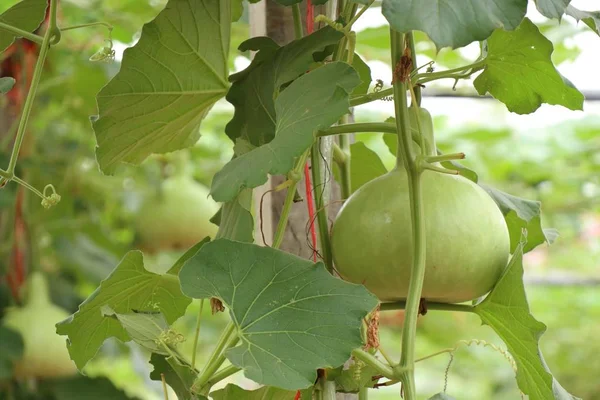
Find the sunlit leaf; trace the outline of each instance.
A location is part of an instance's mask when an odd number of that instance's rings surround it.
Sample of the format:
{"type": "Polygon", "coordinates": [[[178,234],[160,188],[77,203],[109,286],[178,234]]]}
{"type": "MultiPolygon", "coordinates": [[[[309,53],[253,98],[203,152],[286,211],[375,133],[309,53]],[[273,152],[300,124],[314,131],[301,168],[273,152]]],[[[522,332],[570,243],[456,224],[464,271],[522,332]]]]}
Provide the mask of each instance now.
{"type": "Polygon", "coordinates": [[[560,20],[565,12],[565,10],[570,4],[571,0],[535,0],[536,6],[539,12],[543,15],[549,18],[556,18],[560,20]]]}
{"type": "MultiPolygon", "coordinates": [[[[133,311],[161,311],[169,325],[183,315],[191,299],[182,294],[176,273],[180,267],[181,263],[176,263],[172,269],[163,274],[158,274],[148,271],[144,266],[142,253],[138,251],[129,251],[112,273],[105,279],[91,296],[79,306],[79,310],[68,319],[57,324],[57,334],[68,336],[68,347],[70,355],[80,370],[95,355],[102,344],[107,338],[114,337],[125,343],[132,338],[116,319],[103,316],[103,307],[108,306],[117,313],[129,313],[133,311]]],[[[187,252],[184,257],[190,256],[187,252]]]]}
{"type": "Polygon", "coordinates": [[[97,142],[97,160],[103,172],[112,174],[121,162],[138,164],[152,153],[166,153],[193,145],[199,138],[199,124],[216,101],[225,95],[228,89],[227,70],[231,17],[228,1],[200,2],[191,3],[186,0],[170,0],[164,10],[151,22],[145,25],[138,43],[125,51],[120,71],[102,90],[97,96],[99,117],[93,124],[97,142]]]}
{"type": "Polygon", "coordinates": [[[150,359],[150,364],[154,367],[150,375],[150,379],[161,382],[163,374],[167,383],[176,393],[178,400],[202,400],[207,398],[201,396],[199,397],[192,394],[191,389],[198,374],[192,370],[190,366],[183,365],[173,358],[153,353],[150,359]]]}
{"type": "Polygon", "coordinates": [[[392,28],[403,33],[413,30],[419,30],[427,33],[438,49],[449,46],[453,48],[465,46],[475,41],[481,41],[489,37],[496,28],[503,28],[509,30],[515,29],[524,18],[527,8],[527,0],[431,0],[427,1],[417,0],[383,0],[382,11],[392,28]]]}
{"type": "MultiPolygon", "coordinates": [[[[366,146],[363,142],[357,142],[350,145],[351,161],[351,180],[352,192],[356,191],[359,188],[366,183],[388,172],[383,163],[377,154],[366,146]]],[[[392,137],[395,139],[397,135],[387,135],[392,137]]]]}
{"type": "Polygon", "coordinates": [[[259,383],[291,390],[310,387],[316,379],[316,368],[334,368],[345,363],[353,349],[360,346],[362,342],[360,331],[362,320],[377,304],[377,299],[362,286],[347,283],[330,275],[321,263],[316,264],[288,253],[267,247],[219,239],[204,246],[181,270],[180,277],[183,293],[195,298],[219,298],[226,306],[241,338],[241,345],[226,351],[226,357],[235,365],[244,369],[246,377],[259,383]]]}
{"type": "Polygon", "coordinates": [[[559,234],[556,230],[548,230],[548,237],[541,225],[541,203],[538,201],[523,199],[509,194],[487,185],[479,184],[494,200],[504,215],[510,235],[511,248],[511,252],[514,252],[520,242],[523,228],[527,230],[527,242],[524,247],[524,252],[528,252],[539,245],[547,242],[551,244],[559,234]]]}
{"type": "Polygon", "coordinates": [[[229,384],[223,389],[209,393],[213,400],[288,400],[292,400],[295,398],[296,392],[267,386],[252,391],[243,389],[233,384],[229,384]]]}
{"type": "Polygon", "coordinates": [[[597,34],[600,35],[600,11],[583,11],[569,5],[566,10],[566,14],[567,14],[574,18],[578,21],[582,21],[589,27],[597,34]]]}
{"type": "Polygon", "coordinates": [[[329,26],[299,40],[294,41],[283,47],[279,47],[272,39],[264,37],[258,37],[247,40],[240,45],[240,51],[258,51],[249,67],[242,71],[231,76],[232,86],[226,98],[236,109],[233,117],[226,127],[226,133],[237,144],[239,138],[254,146],[260,146],[269,142],[275,137],[277,118],[275,108],[275,100],[282,85],[288,83],[307,71],[313,60],[313,53],[324,50],[328,45],[336,44],[343,35],[329,26]]]}
{"type": "Polygon", "coordinates": [[[541,34],[539,30],[529,19],[525,19],[517,29],[511,32],[498,29],[487,41],[488,51],[483,72],[474,81],[474,85],[480,96],[489,93],[507,106],[508,110],[520,114],[528,114],[538,109],[542,103],[560,105],[573,110],[582,110],[584,98],[581,93],[564,79],[552,64],[551,56],[553,49],[552,43],[541,34]]]}
{"type": "Polygon", "coordinates": [[[553,377],[544,361],[539,348],[539,339],[546,329],[544,324],[538,321],[531,315],[523,282],[523,244],[520,242],[504,274],[490,294],[479,304],[474,309],[484,323],[490,326],[506,344],[517,365],[517,382],[520,389],[524,394],[528,395],[530,400],[573,400],[578,399],[567,393],[553,377]]]}
{"type": "Polygon", "coordinates": [[[244,188],[255,188],[266,182],[269,175],[287,174],[294,166],[295,160],[313,144],[315,131],[330,126],[349,110],[349,94],[360,82],[358,75],[350,65],[342,62],[332,62],[298,78],[281,93],[275,101],[276,136],[272,141],[234,159],[224,166],[214,177],[210,193],[216,201],[226,202],[232,199],[244,188]]]}
{"type": "MultiPolygon", "coordinates": [[[[48,2],[47,0],[22,0],[2,13],[0,16],[0,22],[10,25],[28,32],[34,32],[40,25],[44,19],[48,2]]],[[[14,41],[17,36],[10,32],[4,30],[0,30],[0,52],[6,50],[14,41]]]]}

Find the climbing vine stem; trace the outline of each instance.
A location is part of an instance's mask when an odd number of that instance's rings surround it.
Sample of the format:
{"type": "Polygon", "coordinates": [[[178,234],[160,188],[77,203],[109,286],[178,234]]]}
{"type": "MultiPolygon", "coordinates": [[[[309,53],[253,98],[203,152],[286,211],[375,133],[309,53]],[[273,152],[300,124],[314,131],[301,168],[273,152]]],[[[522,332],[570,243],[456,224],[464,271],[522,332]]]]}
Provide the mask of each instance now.
{"type": "Polygon", "coordinates": [[[18,37],[22,37],[40,45],[43,43],[43,37],[33,33],[26,31],[14,26],[7,24],[3,22],[0,22],[0,29],[11,33],[18,37]]]}
{"type": "Polygon", "coordinates": [[[193,347],[192,352],[192,362],[191,360],[192,369],[195,369],[197,348],[199,340],[200,329],[201,327],[202,314],[204,306],[205,299],[201,299],[200,302],[199,312],[197,316],[196,327],[195,331],[193,347]]]}
{"type": "MultiPolygon", "coordinates": [[[[417,63],[415,43],[413,32],[409,32],[406,36],[409,47],[412,60],[411,67],[411,74],[414,73],[418,70],[417,63]]],[[[421,88],[419,84],[412,87],[411,93],[415,93],[412,97],[413,104],[421,105],[422,96],[421,95],[421,88]]]]}
{"type": "MultiPolygon", "coordinates": [[[[22,110],[12,151],[7,170],[0,170],[0,187],[10,181],[14,180],[18,183],[31,190],[45,200],[44,196],[39,191],[23,181],[15,177],[15,170],[19,154],[26,130],[28,121],[40,81],[44,64],[52,39],[61,36],[59,31],[57,35],[56,20],[56,10],[58,0],[51,0],[50,5],[50,21],[41,43],[40,50],[33,74],[29,90],[22,110]],[[54,16],[54,21],[51,17],[54,16]]],[[[53,201],[59,200],[59,196],[55,194],[53,201]]]]}
{"type": "MultiPolygon", "coordinates": [[[[50,26],[45,33],[33,74],[30,88],[25,101],[22,114],[17,131],[15,141],[7,170],[8,175],[7,177],[9,180],[13,178],[16,165],[21,146],[23,141],[28,121],[41,77],[44,64],[50,44],[50,40],[53,34],[50,26]]],[[[51,9],[55,9],[57,0],[53,0],[50,5],[51,9]]]]}
{"type": "MultiPolygon", "coordinates": [[[[453,304],[447,303],[427,302],[427,310],[451,311],[466,312],[474,312],[474,307],[470,305],[466,304],[453,304]]],[[[402,310],[406,309],[406,301],[396,301],[398,302],[381,303],[380,309],[381,311],[402,310]]]]}
{"type": "Polygon", "coordinates": [[[205,365],[205,367],[199,377],[195,380],[194,385],[195,390],[199,390],[205,387],[205,386],[225,361],[225,351],[235,345],[239,340],[239,336],[237,332],[234,323],[231,321],[223,331],[219,340],[209,359],[205,365]]]}
{"type": "Polygon", "coordinates": [[[398,136],[398,151],[396,168],[404,168],[408,176],[408,187],[411,209],[411,218],[413,241],[413,261],[406,304],[401,348],[402,348],[400,363],[393,368],[399,373],[399,377],[403,384],[404,395],[406,400],[416,400],[416,389],[414,375],[416,326],[418,316],[425,269],[426,238],[425,233],[423,199],[421,187],[421,168],[411,146],[412,137],[409,116],[407,94],[407,84],[411,86],[410,77],[412,61],[409,48],[406,47],[406,36],[391,29],[390,33],[391,37],[392,69],[394,73],[393,81],[395,113],[398,136]]]}

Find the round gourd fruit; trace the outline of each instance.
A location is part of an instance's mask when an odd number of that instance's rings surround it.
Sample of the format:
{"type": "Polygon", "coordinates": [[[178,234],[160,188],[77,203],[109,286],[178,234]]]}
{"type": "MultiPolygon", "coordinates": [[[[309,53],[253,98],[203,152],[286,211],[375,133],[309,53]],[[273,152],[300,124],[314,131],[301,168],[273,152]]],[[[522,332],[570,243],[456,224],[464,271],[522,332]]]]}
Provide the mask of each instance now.
{"type": "Polygon", "coordinates": [[[203,185],[184,175],[177,175],[164,181],[160,192],[144,201],[136,220],[136,227],[142,247],[149,251],[172,250],[186,249],[192,246],[207,236],[214,238],[219,228],[208,220],[215,215],[220,207],[209,196],[209,190],[203,185]]]}
{"type": "MultiPolygon", "coordinates": [[[[490,291],[503,273],[509,257],[509,234],[502,214],[492,199],[481,187],[463,177],[425,170],[421,176],[426,236],[426,269],[421,297],[434,302],[456,303],[475,299],[490,291]]],[[[332,230],[331,246],[336,269],[343,278],[354,283],[363,284],[383,301],[403,300],[407,297],[411,270],[413,263],[413,239],[412,235],[408,177],[405,169],[401,166],[363,185],[345,203],[337,217],[332,230]]],[[[416,130],[419,125],[423,133],[426,154],[432,155],[436,152],[431,115],[424,109],[419,109],[420,125],[416,124],[417,109],[410,108],[409,112],[411,129],[416,130]]]]}
{"type": "MultiPolygon", "coordinates": [[[[472,300],[489,292],[500,277],[507,264],[509,253],[509,234],[502,214],[494,202],[484,190],[466,178],[438,173],[427,170],[421,176],[425,217],[426,241],[426,269],[422,297],[430,301],[453,303],[472,300]]],[[[401,300],[407,298],[412,261],[413,245],[407,175],[403,169],[397,169],[362,186],[348,200],[340,211],[332,229],[332,250],[336,268],[342,277],[354,283],[362,283],[383,301],[401,300]]]]}
{"type": "Polygon", "coordinates": [[[69,313],[51,303],[48,294],[47,283],[43,274],[34,271],[29,278],[27,285],[27,291],[28,295],[26,304],[22,307],[13,307],[8,309],[3,320],[4,326],[18,332],[22,337],[24,345],[24,357],[15,364],[15,376],[21,378],[56,378],[70,376],[76,374],[77,370],[76,366],[70,358],[66,345],[65,339],[56,333],[55,324],[69,317],[69,313]]]}

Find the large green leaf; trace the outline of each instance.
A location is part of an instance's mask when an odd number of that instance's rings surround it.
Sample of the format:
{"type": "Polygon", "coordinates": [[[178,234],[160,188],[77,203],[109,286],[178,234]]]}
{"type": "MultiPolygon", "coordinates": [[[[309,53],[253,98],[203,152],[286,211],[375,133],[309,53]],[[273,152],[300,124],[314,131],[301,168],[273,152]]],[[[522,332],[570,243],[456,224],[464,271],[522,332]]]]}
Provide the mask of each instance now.
{"type": "Polygon", "coordinates": [[[549,18],[556,18],[560,20],[565,12],[565,10],[570,4],[571,0],[535,0],[536,6],[539,12],[543,15],[549,18]]]}
{"type": "Polygon", "coordinates": [[[484,71],[475,79],[474,85],[479,94],[483,95],[488,92],[497,99],[504,103],[510,111],[520,114],[528,114],[538,109],[542,103],[560,105],[573,110],[582,110],[584,97],[577,89],[573,87],[561,76],[552,63],[551,56],[553,49],[552,43],[542,35],[537,27],[529,19],[525,19],[517,29],[511,32],[497,29],[487,41],[487,54],[484,71]]]}
{"type": "Polygon", "coordinates": [[[150,379],[161,382],[163,374],[167,383],[176,393],[178,400],[196,400],[205,399],[205,397],[199,397],[192,394],[191,389],[197,376],[190,366],[181,364],[176,359],[153,353],[150,359],[150,364],[154,367],[150,375],[150,379]]]}
{"type": "Polygon", "coordinates": [[[496,203],[504,215],[510,236],[511,247],[511,252],[515,251],[520,242],[523,229],[527,229],[527,242],[524,247],[524,252],[529,252],[537,246],[546,242],[550,244],[555,240],[558,234],[555,230],[543,230],[541,224],[541,203],[538,201],[523,199],[509,194],[487,185],[479,184],[488,193],[496,203]]]}
{"type": "Polygon", "coordinates": [[[267,181],[267,174],[278,175],[285,174],[293,168],[295,160],[313,144],[315,131],[330,126],[349,110],[349,94],[360,82],[358,75],[350,65],[342,62],[332,62],[298,78],[281,93],[275,101],[276,136],[272,141],[231,160],[214,177],[210,193],[216,201],[226,202],[232,199],[244,188],[255,188],[267,181]]]}
{"type": "Polygon", "coordinates": [[[223,389],[209,393],[213,400],[294,400],[297,391],[292,391],[266,386],[256,390],[250,391],[239,387],[233,384],[229,384],[223,389]]]}
{"type": "Polygon", "coordinates": [[[14,365],[23,355],[24,345],[21,335],[17,332],[9,328],[0,325],[0,380],[12,378],[14,365]]]}
{"type": "Polygon", "coordinates": [[[93,124],[97,142],[97,160],[103,172],[111,175],[121,162],[138,164],[151,154],[171,152],[194,144],[199,139],[199,124],[215,102],[226,94],[229,84],[226,80],[231,18],[230,1],[206,1],[170,0],[164,10],[159,13],[155,20],[145,25],[138,43],[125,51],[120,71],[101,91],[97,97],[99,117],[93,124]]]}
{"type": "MultiPolygon", "coordinates": [[[[143,262],[143,254],[138,251],[129,251],[115,269],[100,285],[92,295],[81,304],[78,311],[66,320],[57,324],[57,333],[61,335],[68,335],[68,345],[69,353],[79,369],[83,368],[88,361],[93,358],[104,341],[112,336],[124,342],[132,338],[116,319],[103,316],[103,307],[108,306],[117,313],[126,313],[137,311],[160,310],[169,324],[173,322],[183,315],[191,300],[182,294],[177,276],[181,263],[176,263],[172,269],[163,274],[156,274],[145,269],[143,262]]],[[[191,254],[185,253],[184,258],[191,254]]]]}
{"type": "Polygon", "coordinates": [[[254,146],[260,146],[269,142],[275,137],[277,118],[275,108],[275,99],[282,85],[291,81],[307,71],[313,61],[313,53],[321,51],[326,47],[339,41],[343,34],[329,26],[299,40],[294,41],[283,47],[279,47],[272,39],[264,37],[251,38],[239,46],[240,51],[258,51],[251,64],[246,70],[231,76],[232,86],[226,98],[236,109],[233,117],[226,127],[226,133],[237,144],[238,139],[243,139],[254,146]]]}
{"type": "Polygon", "coordinates": [[[523,282],[523,244],[520,242],[504,274],[490,294],[479,304],[474,309],[481,319],[483,323],[490,326],[506,344],[517,365],[517,382],[520,389],[524,394],[528,395],[530,400],[572,400],[577,399],[565,391],[553,377],[544,361],[539,348],[539,339],[546,329],[544,324],[538,321],[531,315],[523,282]]]}
{"type": "MultiPolygon", "coordinates": [[[[4,23],[29,32],[35,31],[40,25],[44,19],[48,2],[47,0],[22,0],[7,10],[0,14],[0,22],[4,23]]],[[[2,52],[13,43],[17,36],[5,30],[0,30],[0,52],[2,52]]]]}
{"type": "Polygon", "coordinates": [[[419,30],[427,33],[438,49],[449,46],[453,48],[461,47],[476,41],[481,41],[489,37],[495,29],[502,28],[509,30],[515,29],[521,22],[525,16],[528,0],[441,0],[383,0],[382,11],[392,28],[400,32],[407,32],[413,30],[419,30]]]}
{"type": "Polygon", "coordinates": [[[597,34],[600,35],[600,11],[583,11],[569,5],[566,10],[566,14],[570,15],[578,21],[582,21],[589,27],[597,34]]]}
{"type": "Polygon", "coordinates": [[[350,358],[351,351],[362,344],[360,331],[362,320],[377,304],[377,299],[362,286],[348,283],[333,277],[325,269],[322,263],[316,264],[288,253],[271,248],[219,239],[204,246],[181,270],[180,277],[183,293],[195,298],[219,298],[227,307],[241,339],[240,345],[227,351],[226,356],[235,365],[244,369],[246,377],[259,383],[291,390],[310,387],[316,379],[316,368],[336,368],[350,358]]]}
{"type": "MultiPolygon", "coordinates": [[[[352,192],[354,192],[364,184],[388,172],[383,163],[377,154],[366,146],[363,142],[357,142],[350,145],[351,161],[351,180],[352,192]]],[[[386,135],[389,136],[393,136],[395,140],[396,135],[386,135]]]]}

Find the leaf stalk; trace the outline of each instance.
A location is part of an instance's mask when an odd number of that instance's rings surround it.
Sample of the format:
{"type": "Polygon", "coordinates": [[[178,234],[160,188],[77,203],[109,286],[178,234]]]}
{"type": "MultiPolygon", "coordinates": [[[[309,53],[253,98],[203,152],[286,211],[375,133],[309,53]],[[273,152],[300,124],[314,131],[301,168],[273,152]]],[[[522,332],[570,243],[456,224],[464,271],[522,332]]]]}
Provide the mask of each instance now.
{"type": "Polygon", "coordinates": [[[389,379],[393,379],[398,377],[397,373],[392,369],[392,367],[382,362],[373,355],[369,353],[362,349],[356,349],[352,351],[352,355],[357,359],[363,362],[375,370],[380,374],[389,379]]]}
{"type": "Polygon", "coordinates": [[[0,22],[0,29],[11,33],[18,37],[22,37],[33,42],[41,45],[43,43],[44,37],[27,31],[11,25],[6,23],[0,22]]]}
{"type": "Polygon", "coordinates": [[[205,387],[207,383],[213,376],[221,366],[225,360],[225,351],[234,346],[239,340],[239,336],[236,332],[236,328],[234,322],[230,322],[223,331],[221,336],[218,341],[217,344],[199,377],[194,382],[193,387],[199,389],[205,387]]]}

